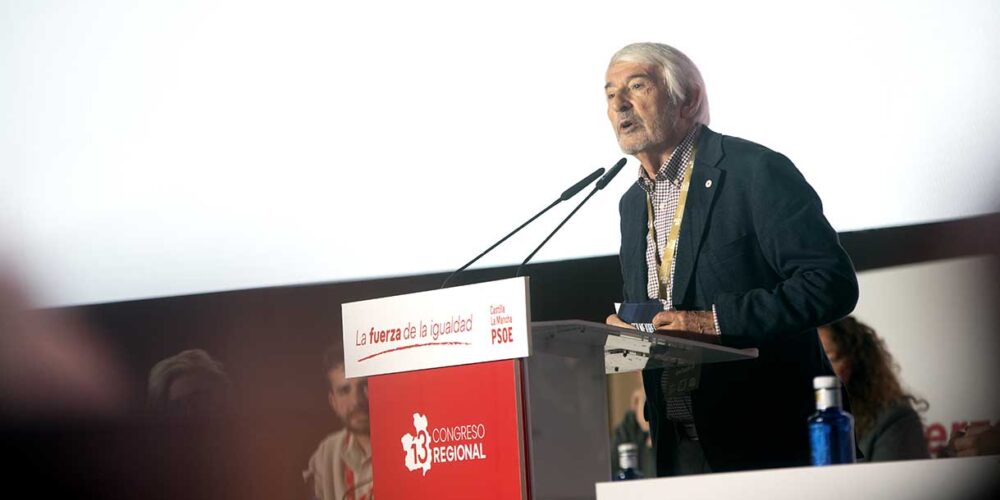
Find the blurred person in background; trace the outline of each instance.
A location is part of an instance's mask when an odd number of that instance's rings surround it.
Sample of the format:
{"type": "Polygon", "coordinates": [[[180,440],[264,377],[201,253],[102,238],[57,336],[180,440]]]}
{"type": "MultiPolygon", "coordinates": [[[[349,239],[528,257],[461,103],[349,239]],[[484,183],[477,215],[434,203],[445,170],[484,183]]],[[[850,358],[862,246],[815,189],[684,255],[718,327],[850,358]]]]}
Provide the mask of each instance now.
{"type": "Polygon", "coordinates": [[[150,371],[148,382],[147,405],[152,412],[170,416],[204,416],[217,414],[225,410],[228,405],[229,379],[221,362],[214,359],[205,351],[200,349],[191,349],[160,361],[150,371]]]}
{"type": "Polygon", "coordinates": [[[897,375],[898,368],[883,341],[872,329],[852,316],[819,328],[819,335],[825,351],[837,375],[846,387],[850,399],[851,411],[855,418],[855,433],[864,461],[872,462],[929,458],[928,446],[924,436],[922,422],[916,410],[925,411],[928,403],[903,391],[897,375]]]}
{"type": "Polygon", "coordinates": [[[0,419],[34,423],[44,420],[61,420],[118,418],[125,413],[127,405],[127,383],[122,363],[106,340],[70,311],[35,308],[30,298],[29,287],[16,271],[16,265],[4,255],[0,255],[0,419]]]}
{"type": "Polygon", "coordinates": [[[319,500],[371,500],[373,496],[368,390],[367,378],[346,379],[343,350],[336,344],[329,347],[324,356],[324,363],[329,387],[327,397],[330,407],[345,427],[329,435],[321,442],[309,461],[307,469],[303,473],[303,478],[311,487],[312,498],[319,500]]]}
{"type": "Polygon", "coordinates": [[[643,388],[639,387],[632,394],[628,410],[613,431],[611,453],[613,477],[616,477],[620,469],[618,453],[618,446],[627,443],[632,443],[636,445],[638,450],[638,467],[645,477],[650,478],[656,476],[655,457],[653,451],[651,437],[649,431],[649,422],[645,417],[644,410],[646,398],[643,388]]]}

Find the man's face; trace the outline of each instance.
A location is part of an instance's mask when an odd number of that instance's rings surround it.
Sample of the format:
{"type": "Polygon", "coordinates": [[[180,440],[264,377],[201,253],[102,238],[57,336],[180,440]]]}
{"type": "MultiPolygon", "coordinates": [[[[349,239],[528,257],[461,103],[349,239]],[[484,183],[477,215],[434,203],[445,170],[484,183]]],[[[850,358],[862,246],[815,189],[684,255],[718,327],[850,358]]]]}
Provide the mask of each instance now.
{"type": "Polygon", "coordinates": [[[838,378],[846,385],[850,376],[850,361],[838,351],[839,349],[828,327],[821,327],[818,329],[821,342],[825,352],[830,361],[833,368],[838,378]]]}
{"type": "Polygon", "coordinates": [[[329,404],[339,418],[346,423],[349,430],[356,434],[368,435],[370,433],[369,418],[368,384],[366,378],[346,379],[343,365],[329,371],[328,375],[331,389],[328,396],[329,404]]]}
{"type": "Polygon", "coordinates": [[[608,117],[612,125],[622,151],[627,154],[635,154],[645,152],[654,152],[677,142],[679,113],[673,104],[659,68],[653,65],[630,62],[617,62],[607,69],[605,90],[608,106],[608,117]]]}
{"type": "Polygon", "coordinates": [[[173,379],[168,388],[166,406],[165,410],[169,415],[200,416],[210,415],[224,410],[226,402],[226,385],[216,376],[204,373],[195,372],[183,374],[173,379]]]}

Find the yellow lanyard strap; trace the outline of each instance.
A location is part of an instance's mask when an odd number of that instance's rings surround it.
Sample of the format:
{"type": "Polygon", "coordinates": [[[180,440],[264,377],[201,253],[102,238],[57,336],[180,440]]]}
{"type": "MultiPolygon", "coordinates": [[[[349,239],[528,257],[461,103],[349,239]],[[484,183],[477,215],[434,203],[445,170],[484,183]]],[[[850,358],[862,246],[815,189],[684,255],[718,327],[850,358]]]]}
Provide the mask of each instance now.
{"type": "MultiPolygon", "coordinates": [[[[670,283],[670,275],[672,268],[688,193],[690,186],[696,149],[693,149],[686,166],[686,170],[682,181],[679,199],[669,232],[664,251],[660,253],[654,253],[658,258],[658,267],[659,299],[668,299],[667,288],[670,283]]],[[[648,235],[654,245],[658,245],[651,196],[647,193],[647,205],[648,235]]]]}

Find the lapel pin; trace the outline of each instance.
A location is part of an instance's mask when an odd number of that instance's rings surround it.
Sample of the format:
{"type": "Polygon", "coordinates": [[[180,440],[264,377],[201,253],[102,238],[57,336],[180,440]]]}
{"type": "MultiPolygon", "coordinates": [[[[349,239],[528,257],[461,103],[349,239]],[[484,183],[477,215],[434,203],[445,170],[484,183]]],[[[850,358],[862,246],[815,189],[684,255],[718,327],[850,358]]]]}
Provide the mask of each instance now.
{"type": "Polygon", "coordinates": [[[705,182],[705,187],[707,188],[711,188],[712,184],[712,180],[710,179],[705,182]]]}

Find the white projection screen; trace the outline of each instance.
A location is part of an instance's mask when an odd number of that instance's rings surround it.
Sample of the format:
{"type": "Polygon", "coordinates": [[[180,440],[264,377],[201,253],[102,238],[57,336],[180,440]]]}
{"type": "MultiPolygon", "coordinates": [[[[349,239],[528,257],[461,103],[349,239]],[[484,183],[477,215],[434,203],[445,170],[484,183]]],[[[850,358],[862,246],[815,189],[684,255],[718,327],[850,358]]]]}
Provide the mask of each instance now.
{"type": "MultiPolygon", "coordinates": [[[[988,0],[802,2],[798,1],[465,2],[221,1],[3,1],[0,5],[0,233],[8,259],[22,268],[42,305],[70,305],[224,290],[437,272],[454,269],[558,196],[561,191],[596,167],[612,165],[621,156],[604,112],[604,70],[613,51],[634,41],[660,41],[682,49],[700,66],[707,84],[714,130],[760,142],[789,156],[822,196],[829,220],[841,231],[935,221],[993,212],[1000,179],[1000,2],[988,0]]],[[[545,261],[618,253],[617,200],[638,173],[632,158],[621,175],[577,214],[535,259],[545,261]]],[[[575,200],[554,210],[478,265],[516,264],[575,206],[575,200]]]]}

